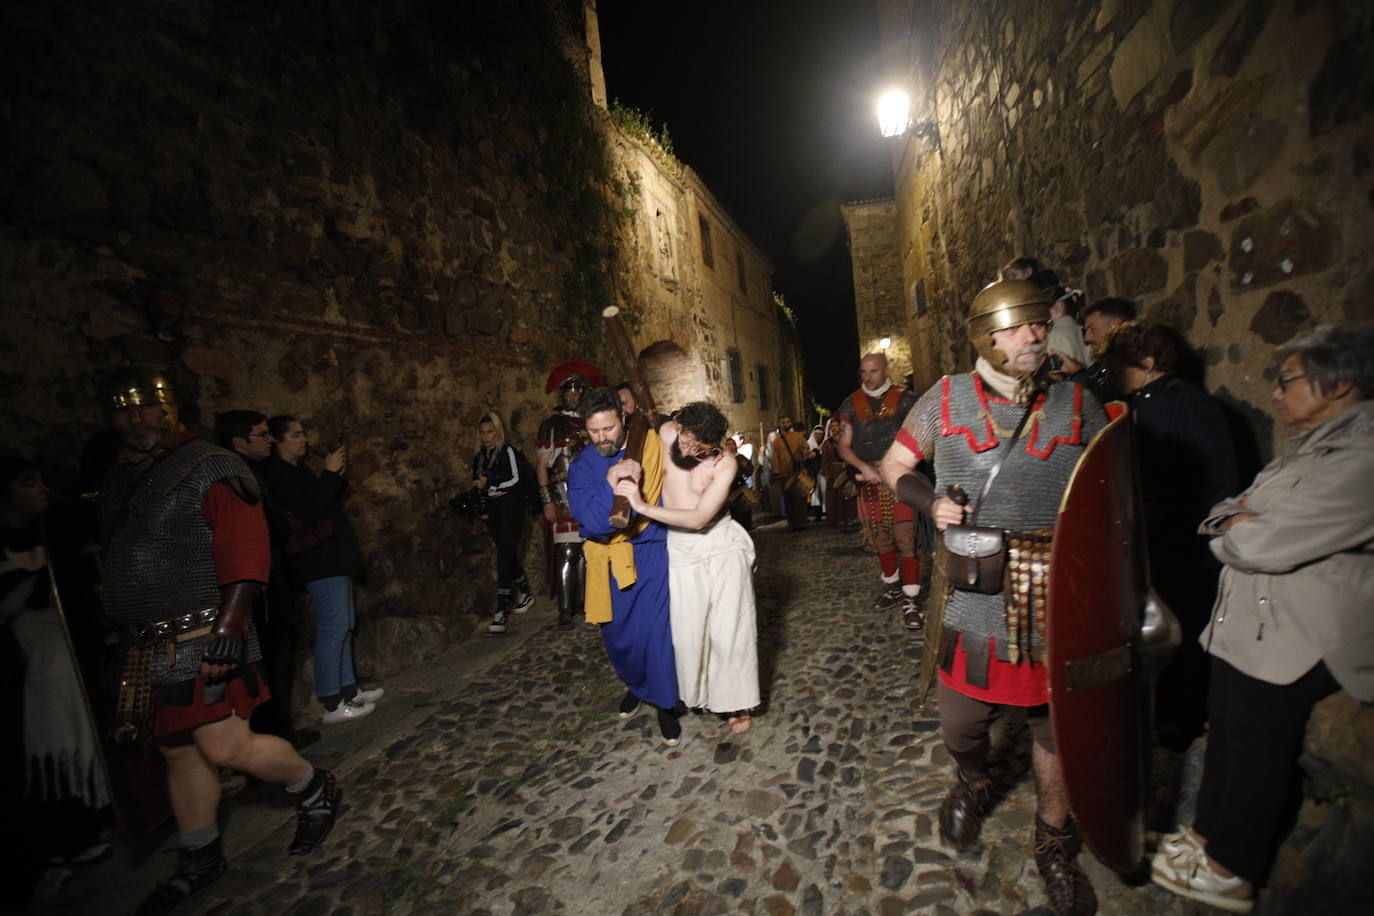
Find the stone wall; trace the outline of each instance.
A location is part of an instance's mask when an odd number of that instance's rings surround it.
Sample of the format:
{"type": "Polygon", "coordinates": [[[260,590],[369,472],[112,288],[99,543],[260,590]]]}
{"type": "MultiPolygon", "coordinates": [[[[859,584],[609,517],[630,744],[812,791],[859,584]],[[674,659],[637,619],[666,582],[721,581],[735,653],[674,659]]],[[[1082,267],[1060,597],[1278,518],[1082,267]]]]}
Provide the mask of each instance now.
{"type": "MultiPolygon", "coordinates": [[[[385,675],[471,633],[494,601],[494,555],[481,525],[448,515],[447,498],[467,487],[477,419],[490,408],[505,416],[510,439],[532,455],[535,429],[552,404],[542,385],[552,364],[588,357],[619,377],[604,345],[599,310],[611,301],[634,306],[649,281],[642,262],[649,215],[621,167],[624,137],[589,91],[600,75],[593,45],[583,39],[584,3],[525,0],[494,4],[137,0],[114,8],[78,0],[6,5],[0,15],[0,100],[10,130],[0,155],[1,426],[8,448],[39,458],[64,495],[73,492],[81,444],[106,421],[96,402],[98,379],[119,364],[168,366],[188,423],[203,430],[226,408],[300,415],[319,455],[345,435],[351,447],[349,510],[363,542],[371,577],[358,596],[362,622],[357,653],[361,673],[385,675]]],[[[642,348],[692,329],[681,344],[697,368],[718,366],[717,337],[775,353],[784,332],[764,321],[717,326],[723,303],[703,314],[701,289],[684,283],[685,294],[647,311],[642,348]]],[[[768,301],[768,264],[719,213],[724,258],[747,253],[750,286],[768,301]]],[[[686,199],[710,197],[688,179],[686,199]]],[[[691,223],[678,232],[686,259],[691,223]]],[[[531,544],[526,568],[539,569],[531,544]]]]}
{"type": "Polygon", "coordinates": [[[1014,255],[1033,254],[1092,299],[1114,294],[1138,301],[1147,316],[1176,326],[1201,350],[1210,389],[1247,419],[1264,458],[1283,436],[1268,414],[1275,347],[1319,322],[1370,317],[1370,240],[1374,225],[1371,50],[1371,10],[1368,3],[1242,0],[1226,3],[1050,0],[1040,3],[881,1],[883,67],[894,84],[911,91],[915,119],[934,120],[939,137],[895,139],[900,254],[918,378],[927,381],[971,363],[960,320],[974,292],[1014,255]],[[931,313],[918,318],[912,290],[923,282],[931,313]]]}
{"type": "MultiPolygon", "coordinates": [[[[913,369],[906,302],[902,287],[903,277],[898,249],[899,239],[897,207],[893,199],[848,202],[841,207],[851,256],[859,343],[859,356],[881,350],[881,339],[889,338],[888,356],[890,376],[900,382],[913,369]]],[[[915,307],[918,317],[925,303],[921,297],[915,307]]]]}

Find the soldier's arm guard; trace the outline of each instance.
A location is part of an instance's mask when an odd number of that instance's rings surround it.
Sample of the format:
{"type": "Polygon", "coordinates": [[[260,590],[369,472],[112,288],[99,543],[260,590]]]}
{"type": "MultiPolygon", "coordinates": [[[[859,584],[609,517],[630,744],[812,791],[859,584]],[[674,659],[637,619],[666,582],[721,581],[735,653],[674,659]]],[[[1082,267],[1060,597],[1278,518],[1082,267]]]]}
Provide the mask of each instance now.
{"type": "Polygon", "coordinates": [[[912,473],[908,473],[898,479],[896,487],[896,496],[903,503],[917,510],[929,515],[935,498],[934,489],[930,481],[922,475],[912,473]]]}
{"type": "Polygon", "coordinates": [[[557,503],[557,495],[553,484],[546,484],[539,487],[539,493],[540,499],[543,504],[557,503]]]}
{"type": "Polygon", "coordinates": [[[219,611],[211,630],[211,637],[203,655],[203,662],[212,665],[238,665],[245,656],[247,624],[251,616],[252,604],[260,589],[260,583],[245,580],[222,586],[219,611]]]}

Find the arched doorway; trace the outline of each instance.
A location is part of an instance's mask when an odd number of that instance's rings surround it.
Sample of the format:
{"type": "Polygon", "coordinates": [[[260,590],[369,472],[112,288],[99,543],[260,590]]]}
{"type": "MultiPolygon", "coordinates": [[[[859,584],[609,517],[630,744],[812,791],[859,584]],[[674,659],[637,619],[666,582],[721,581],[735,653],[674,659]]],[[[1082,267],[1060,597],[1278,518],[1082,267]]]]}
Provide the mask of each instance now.
{"type": "Polygon", "coordinates": [[[694,362],[680,346],[671,341],[663,340],[646,347],[639,355],[640,369],[659,409],[664,412],[674,410],[691,401],[704,399],[707,393],[704,368],[694,362]]]}

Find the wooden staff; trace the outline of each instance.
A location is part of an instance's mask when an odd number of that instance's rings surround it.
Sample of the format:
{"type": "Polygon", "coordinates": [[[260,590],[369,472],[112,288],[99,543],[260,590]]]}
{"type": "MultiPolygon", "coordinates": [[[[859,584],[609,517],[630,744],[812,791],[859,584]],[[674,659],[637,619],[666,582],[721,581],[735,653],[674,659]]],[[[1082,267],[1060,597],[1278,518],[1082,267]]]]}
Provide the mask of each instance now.
{"type": "MultiPolygon", "coordinates": [[[[643,453],[648,432],[658,419],[658,412],[651,392],[641,373],[637,357],[618,307],[611,305],[602,311],[611,348],[621,362],[637,406],[627,423],[626,435],[625,458],[643,464],[643,453]]],[[[631,509],[627,497],[617,495],[614,499],[609,522],[615,529],[624,529],[629,523],[631,509]]]]}

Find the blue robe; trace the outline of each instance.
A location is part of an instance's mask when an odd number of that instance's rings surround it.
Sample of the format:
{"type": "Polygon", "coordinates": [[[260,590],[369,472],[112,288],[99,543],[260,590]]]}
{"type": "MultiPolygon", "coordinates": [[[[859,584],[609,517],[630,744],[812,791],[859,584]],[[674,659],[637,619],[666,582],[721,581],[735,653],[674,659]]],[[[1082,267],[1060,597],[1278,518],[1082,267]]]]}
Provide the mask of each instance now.
{"type": "MultiPolygon", "coordinates": [[[[658,522],[652,522],[632,540],[637,579],[629,588],[621,589],[608,569],[587,569],[587,576],[611,575],[612,621],[601,625],[603,640],[611,664],[630,692],[640,700],[666,710],[677,706],[679,698],[669,614],[669,594],[666,531],[658,522]]],[[[605,541],[618,532],[609,523],[614,493],[606,480],[606,471],[623,457],[623,450],[612,457],[602,457],[591,444],[584,447],[568,468],[569,505],[585,539],[605,541]]]]}

